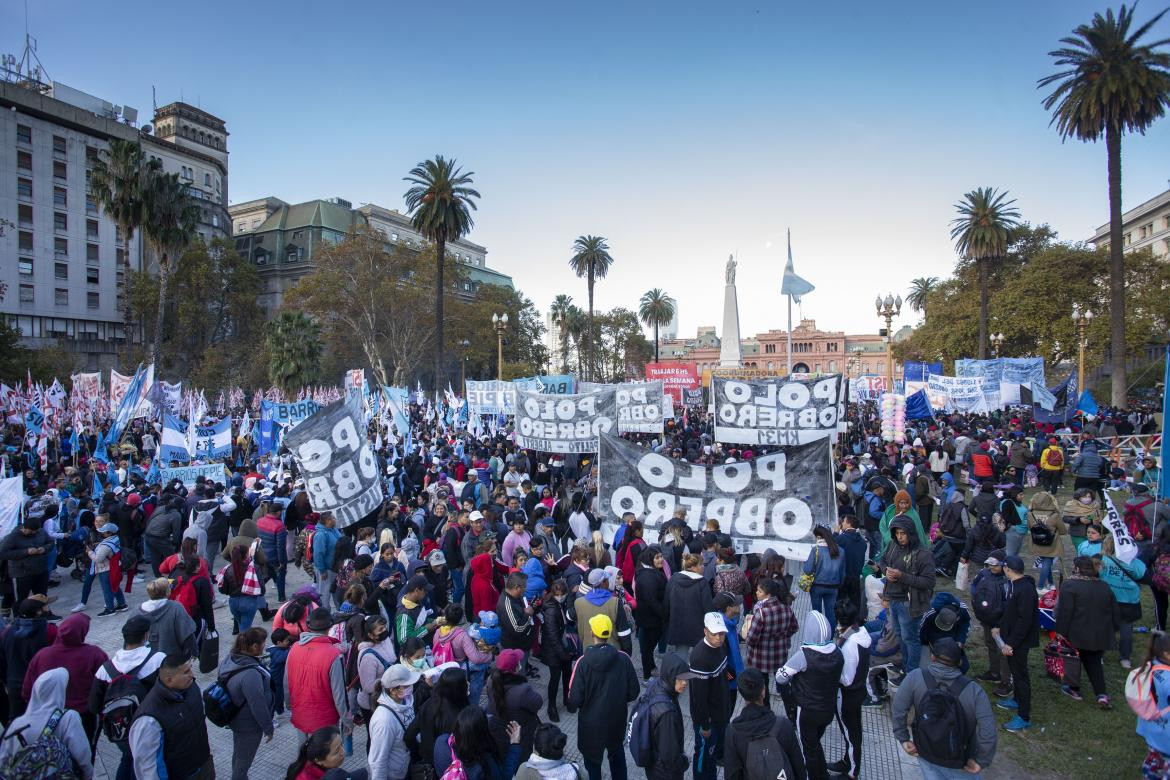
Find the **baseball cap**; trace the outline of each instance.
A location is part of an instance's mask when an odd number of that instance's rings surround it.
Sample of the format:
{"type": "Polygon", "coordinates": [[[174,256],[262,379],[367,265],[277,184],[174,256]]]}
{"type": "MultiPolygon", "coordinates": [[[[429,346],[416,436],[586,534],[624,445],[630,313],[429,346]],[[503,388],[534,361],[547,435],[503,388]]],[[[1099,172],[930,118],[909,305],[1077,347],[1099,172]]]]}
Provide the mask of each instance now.
{"type": "Polygon", "coordinates": [[[607,639],[612,635],[613,627],[613,622],[607,615],[601,614],[597,614],[590,618],[588,622],[591,630],[594,636],[603,639],[607,639]]]}
{"type": "Polygon", "coordinates": [[[411,667],[404,664],[399,663],[391,666],[384,672],[381,678],[381,682],[383,690],[389,690],[393,688],[414,685],[421,677],[421,673],[411,667]]]}
{"type": "Polygon", "coordinates": [[[1003,566],[1008,569],[1014,572],[1021,573],[1024,571],[1024,564],[1022,560],[1019,556],[1006,556],[1003,561],[1003,566]]]}
{"type": "MultiPolygon", "coordinates": [[[[523,651],[514,648],[502,650],[498,655],[496,661],[496,666],[498,670],[505,673],[514,672],[518,669],[524,655],[523,651]]],[[[597,617],[605,617],[603,616],[594,616],[597,617]]]]}
{"type": "Polygon", "coordinates": [[[117,525],[113,523],[107,523],[100,526],[97,530],[101,533],[118,533],[119,529],[117,525]]]}
{"type": "Polygon", "coordinates": [[[471,522],[480,521],[484,520],[484,516],[482,512],[477,510],[473,511],[469,514],[469,518],[471,522]]]}
{"type": "Polygon", "coordinates": [[[937,640],[931,644],[931,653],[934,657],[944,661],[951,665],[956,666],[960,664],[962,653],[961,649],[956,641],[948,637],[944,637],[937,640]]]}
{"type": "Polygon", "coordinates": [[[712,633],[727,633],[727,628],[722,614],[715,612],[709,612],[704,615],[703,622],[704,628],[712,633]]]}
{"type": "Polygon", "coordinates": [[[425,576],[417,574],[410,578],[404,587],[404,592],[407,593],[421,588],[429,591],[433,588],[425,576]]]}
{"type": "Polygon", "coordinates": [[[1003,566],[1003,560],[999,557],[994,554],[989,555],[985,561],[985,565],[990,566],[1003,566]]]}
{"type": "Polygon", "coordinates": [[[589,572],[587,579],[589,585],[595,587],[599,586],[607,580],[607,575],[605,571],[601,569],[594,569],[589,572]]]}
{"type": "Polygon", "coordinates": [[[958,613],[953,609],[949,607],[944,607],[937,612],[934,618],[934,624],[940,630],[945,632],[952,630],[958,619],[958,613]]]}
{"type": "Polygon", "coordinates": [[[427,560],[429,564],[433,566],[446,564],[445,554],[439,550],[434,550],[428,555],[427,560]]]}

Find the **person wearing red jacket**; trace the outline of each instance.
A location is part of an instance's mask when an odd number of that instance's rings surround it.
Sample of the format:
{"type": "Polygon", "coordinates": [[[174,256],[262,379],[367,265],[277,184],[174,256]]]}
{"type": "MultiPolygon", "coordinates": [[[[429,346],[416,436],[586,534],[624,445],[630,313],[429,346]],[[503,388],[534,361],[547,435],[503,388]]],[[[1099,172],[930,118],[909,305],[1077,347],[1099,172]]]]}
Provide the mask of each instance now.
{"type": "Polygon", "coordinates": [[[470,564],[471,572],[471,588],[473,610],[474,616],[483,611],[495,611],[499,598],[499,592],[494,585],[493,580],[494,575],[492,557],[489,553],[482,553],[473,557],[470,564]]]}
{"type": "Polygon", "coordinates": [[[328,609],[319,607],[309,613],[308,630],[302,633],[298,641],[289,652],[286,664],[286,684],[292,725],[306,736],[325,726],[336,726],[347,710],[347,695],[341,649],[337,640],[327,634],[332,625],[332,617],[328,609]]]}
{"type": "Polygon", "coordinates": [[[22,693],[26,701],[30,699],[34,683],[41,674],[55,668],[65,668],[69,673],[65,702],[65,707],[79,713],[86,734],[91,744],[95,741],[99,715],[89,711],[89,694],[95,674],[108,660],[107,654],[99,647],[85,642],[90,626],[90,617],[82,612],[68,616],[61,622],[54,642],[38,651],[29,664],[25,674],[22,693]]]}

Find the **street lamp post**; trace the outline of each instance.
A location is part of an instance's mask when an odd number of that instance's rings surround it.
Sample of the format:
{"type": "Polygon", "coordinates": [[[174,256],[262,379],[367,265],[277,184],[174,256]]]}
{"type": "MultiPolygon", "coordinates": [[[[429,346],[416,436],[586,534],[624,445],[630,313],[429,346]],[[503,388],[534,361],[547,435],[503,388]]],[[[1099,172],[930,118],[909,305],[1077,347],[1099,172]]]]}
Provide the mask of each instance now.
{"type": "Polygon", "coordinates": [[[1079,304],[1074,303],[1071,317],[1074,321],[1077,333],[1078,361],[1078,393],[1084,390],[1084,362],[1086,342],[1086,331],[1094,316],[1093,312],[1087,308],[1082,309],[1079,304]]]}
{"type": "Polygon", "coordinates": [[[990,341],[996,358],[1000,358],[1000,353],[1005,337],[1001,332],[990,335],[990,341]]]}
{"type": "Polygon", "coordinates": [[[462,352],[461,378],[462,392],[463,398],[466,399],[466,369],[467,351],[471,343],[466,339],[464,339],[459,342],[462,352]]]}
{"type": "Polygon", "coordinates": [[[498,361],[497,374],[498,380],[502,381],[502,368],[503,364],[502,353],[502,344],[504,332],[508,324],[509,318],[507,313],[499,314],[493,313],[491,320],[494,327],[497,333],[498,345],[497,357],[498,361]]]}
{"type": "Polygon", "coordinates": [[[902,300],[901,295],[895,296],[888,294],[883,299],[880,295],[876,297],[875,302],[876,313],[880,319],[884,319],[886,327],[887,363],[888,392],[894,392],[894,375],[892,347],[892,321],[894,317],[900,315],[902,300]]]}

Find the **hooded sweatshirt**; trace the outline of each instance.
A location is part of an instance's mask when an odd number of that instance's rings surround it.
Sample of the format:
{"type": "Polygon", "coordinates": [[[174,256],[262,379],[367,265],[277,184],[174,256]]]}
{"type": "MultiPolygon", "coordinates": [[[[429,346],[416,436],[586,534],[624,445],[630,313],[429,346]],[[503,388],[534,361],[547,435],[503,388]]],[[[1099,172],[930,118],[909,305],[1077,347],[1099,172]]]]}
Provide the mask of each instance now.
{"type": "Polygon", "coordinates": [[[5,686],[11,690],[22,689],[26,671],[34,656],[42,649],[53,643],[57,635],[57,626],[48,623],[45,617],[17,618],[4,630],[0,632],[0,678],[5,686]]]}
{"type": "Polygon", "coordinates": [[[270,672],[256,657],[231,651],[220,663],[218,674],[221,680],[231,675],[227,682],[227,690],[233,702],[242,708],[230,725],[232,731],[258,733],[269,735],[273,733],[272,723],[274,707],[270,672]]]}
{"type": "Polygon", "coordinates": [[[24,679],[23,695],[26,700],[30,700],[34,682],[49,669],[61,667],[68,671],[69,679],[66,694],[66,707],[81,713],[88,713],[88,697],[95,674],[108,659],[107,655],[100,647],[84,643],[90,626],[90,617],[82,612],[68,616],[60,623],[56,640],[50,645],[38,651],[30,663],[24,679]]]}
{"type": "Polygon", "coordinates": [[[585,780],[587,775],[583,768],[565,758],[553,759],[543,757],[534,752],[529,759],[521,765],[515,777],[519,780],[585,780]]]}
{"type": "Polygon", "coordinates": [[[647,777],[651,780],[677,780],[683,777],[690,764],[683,740],[683,717],[675,686],[678,676],[689,671],[687,662],[677,653],[668,653],[662,659],[657,675],[650,680],[644,696],[657,696],[666,700],[662,703],[652,705],[650,710],[651,726],[651,740],[653,747],[654,763],[647,770],[647,777]]]}
{"type": "Polygon", "coordinates": [[[367,759],[370,771],[370,780],[400,780],[406,777],[410,762],[410,754],[404,740],[406,729],[416,717],[410,697],[402,702],[395,701],[388,693],[381,693],[370,720],[370,751],[367,759]]]}
{"type": "Polygon", "coordinates": [[[623,742],[629,702],[637,698],[640,689],[637,674],[629,657],[610,644],[594,644],[587,647],[584,653],[574,664],[567,703],[569,712],[580,712],[578,719],[578,747],[584,757],[600,761],[602,753],[607,748],[620,748],[623,742]]]}
{"type": "Polygon", "coordinates": [[[81,779],[88,780],[93,776],[92,759],[87,739],[79,714],[66,706],[66,691],[69,673],[65,668],[53,668],[41,674],[32,687],[28,707],[23,715],[14,719],[5,731],[0,747],[0,763],[17,753],[22,747],[17,735],[21,735],[28,744],[34,743],[56,710],[62,710],[63,714],[58,722],[54,732],[66,747],[80,771],[81,779]]]}
{"type": "Polygon", "coordinates": [[[195,624],[182,605],[177,602],[165,598],[144,601],[139,607],[139,613],[151,621],[149,640],[151,647],[168,655],[178,652],[185,653],[192,657],[195,653],[195,624]]]}
{"type": "Polygon", "coordinates": [[[471,559],[470,566],[472,577],[470,584],[474,614],[477,614],[482,611],[495,611],[500,595],[493,582],[493,566],[491,556],[487,553],[481,553],[471,559]]]}
{"type": "Polygon", "coordinates": [[[827,619],[818,611],[810,611],[805,618],[801,644],[776,675],[777,684],[792,684],[798,706],[822,712],[836,712],[837,690],[844,664],[844,655],[832,639],[832,629],[827,619]]]}
{"type": "Polygon", "coordinates": [[[929,550],[921,548],[916,530],[917,524],[907,517],[895,517],[891,523],[891,535],[894,530],[903,530],[907,536],[907,546],[900,545],[892,539],[883,552],[880,562],[881,569],[893,568],[900,571],[901,575],[896,581],[887,577],[883,596],[890,601],[908,601],[910,617],[918,617],[927,610],[935,585],[934,559],[929,550]]]}
{"type": "MultiPolygon", "coordinates": [[[[996,718],[986,693],[980,685],[968,681],[957,698],[969,724],[974,724],[967,748],[966,757],[973,759],[985,770],[991,763],[995,754],[997,735],[996,718]]],[[[928,691],[921,668],[911,672],[899,687],[893,700],[891,717],[894,735],[901,743],[912,739],[907,718],[911,707],[918,707],[928,691]]],[[[931,659],[925,669],[936,683],[949,684],[962,676],[959,669],[931,659]]]]}
{"type": "Polygon", "coordinates": [[[666,592],[667,620],[667,629],[666,640],[669,645],[682,645],[692,647],[703,639],[702,623],[704,614],[711,611],[712,597],[709,583],[699,574],[687,571],[678,571],[668,581],[666,592]]]}
{"type": "MultiPolygon", "coordinates": [[[[803,753],[793,725],[787,718],[778,717],[769,707],[748,703],[728,727],[724,752],[724,776],[726,780],[743,780],[747,777],[744,765],[747,757],[748,743],[772,734],[777,739],[792,770],[791,777],[804,777],[806,771],[803,753]]],[[[864,630],[861,635],[869,636],[864,630]]]]}

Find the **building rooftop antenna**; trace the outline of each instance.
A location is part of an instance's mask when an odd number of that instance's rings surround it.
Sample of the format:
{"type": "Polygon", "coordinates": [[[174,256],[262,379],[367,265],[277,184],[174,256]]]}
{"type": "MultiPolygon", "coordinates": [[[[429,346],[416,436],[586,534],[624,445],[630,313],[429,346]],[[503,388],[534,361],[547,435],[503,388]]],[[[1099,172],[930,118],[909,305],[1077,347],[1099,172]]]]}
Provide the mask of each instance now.
{"type": "Polygon", "coordinates": [[[29,32],[28,2],[25,0],[25,45],[19,63],[15,56],[10,54],[0,56],[0,75],[5,81],[46,94],[51,90],[51,79],[36,53],[37,41],[29,32]]]}

